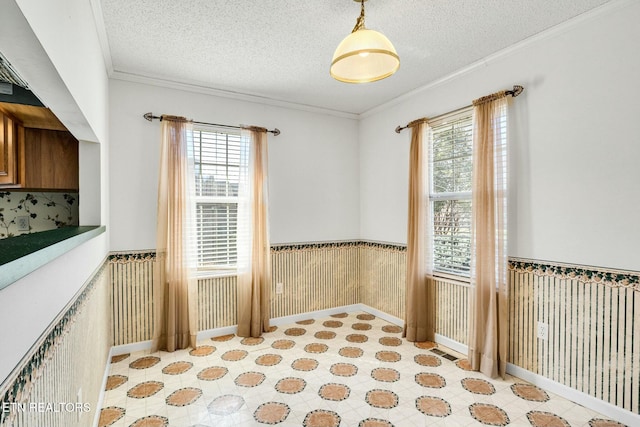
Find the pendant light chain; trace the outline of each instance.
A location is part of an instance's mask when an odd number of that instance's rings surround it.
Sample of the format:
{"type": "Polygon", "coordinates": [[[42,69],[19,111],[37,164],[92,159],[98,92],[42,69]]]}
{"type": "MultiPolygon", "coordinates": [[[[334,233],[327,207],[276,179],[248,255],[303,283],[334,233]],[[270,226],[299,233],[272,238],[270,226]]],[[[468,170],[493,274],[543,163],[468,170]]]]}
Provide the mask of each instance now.
{"type": "Polygon", "coordinates": [[[352,33],[362,29],[366,29],[365,26],[365,10],[364,1],[366,0],[361,0],[361,11],[360,15],[357,19],[356,25],[354,27],[352,31],[352,33]]]}

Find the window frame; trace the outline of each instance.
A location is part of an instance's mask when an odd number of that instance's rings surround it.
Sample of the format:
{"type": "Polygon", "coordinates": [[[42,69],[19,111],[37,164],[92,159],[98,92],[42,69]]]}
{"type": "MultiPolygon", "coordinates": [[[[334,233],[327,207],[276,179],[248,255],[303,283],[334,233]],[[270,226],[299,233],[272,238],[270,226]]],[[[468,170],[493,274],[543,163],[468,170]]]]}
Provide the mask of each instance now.
{"type": "MultiPolygon", "coordinates": [[[[203,233],[198,206],[219,204],[228,205],[236,204],[235,227],[236,225],[235,241],[237,245],[237,207],[240,202],[239,194],[219,196],[213,195],[198,195],[197,184],[198,177],[202,175],[202,168],[197,165],[213,165],[229,167],[229,148],[225,154],[225,163],[209,163],[195,160],[201,160],[203,143],[201,138],[197,141],[197,135],[208,134],[224,134],[227,147],[231,136],[235,138],[241,143],[241,135],[240,131],[235,132],[225,128],[214,126],[197,124],[193,127],[194,176],[193,180],[194,188],[194,213],[195,245],[194,252],[196,256],[196,274],[197,278],[232,276],[237,274],[237,246],[235,253],[235,260],[233,253],[233,244],[229,242],[234,238],[233,233],[227,233],[226,238],[228,245],[226,259],[236,262],[218,265],[204,266],[202,262],[208,252],[202,248],[202,237],[203,233]],[[196,150],[196,145],[199,145],[200,151],[196,150]]],[[[233,215],[227,214],[228,222],[233,223],[233,215]]],[[[227,187],[231,181],[227,179],[226,183],[227,187]]],[[[241,165],[237,164],[239,170],[241,165]]]]}
{"type": "Polygon", "coordinates": [[[470,205],[469,215],[470,216],[473,208],[472,201],[473,157],[473,107],[469,106],[434,118],[429,121],[429,128],[428,149],[429,157],[427,161],[429,166],[429,191],[428,195],[429,207],[431,215],[429,227],[431,227],[431,233],[433,241],[432,254],[432,271],[433,275],[442,278],[459,282],[469,283],[471,272],[471,241],[472,237],[471,232],[471,217],[469,216],[468,237],[469,245],[468,260],[469,258],[469,268],[466,272],[450,270],[438,269],[436,250],[436,216],[435,203],[439,201],[457,200],[462,201],[468,201],[470,205]],[[471,151],[467,157],[469,170],[468,190],[462,191],[436,192],[435,187],[434,146],[435,142],[433,133],[436,128],[449,124],[456,123],[462,121],[469,122],[465,126],[469,126],[469,140],[471,147],[471,151]]]}

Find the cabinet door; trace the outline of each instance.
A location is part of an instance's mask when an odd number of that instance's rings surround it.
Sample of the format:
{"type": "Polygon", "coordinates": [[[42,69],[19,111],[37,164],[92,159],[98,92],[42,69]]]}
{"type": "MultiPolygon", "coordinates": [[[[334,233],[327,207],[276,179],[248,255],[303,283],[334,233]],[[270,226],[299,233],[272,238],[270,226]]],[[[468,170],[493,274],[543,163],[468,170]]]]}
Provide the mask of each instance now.
{"type": "Polygon", "coordinates": [[[78,151],[78,142],[69,132],[40,129],[26,128],[25,133],[25,188],[77,190],[79,188],[78,151]]]}
{"type": "Polygon", "coordinates": [[[17,170],[16,151],[15,124],[13,120],[8,116],[0,112],[0,184],[17,184],[17,170]]]}

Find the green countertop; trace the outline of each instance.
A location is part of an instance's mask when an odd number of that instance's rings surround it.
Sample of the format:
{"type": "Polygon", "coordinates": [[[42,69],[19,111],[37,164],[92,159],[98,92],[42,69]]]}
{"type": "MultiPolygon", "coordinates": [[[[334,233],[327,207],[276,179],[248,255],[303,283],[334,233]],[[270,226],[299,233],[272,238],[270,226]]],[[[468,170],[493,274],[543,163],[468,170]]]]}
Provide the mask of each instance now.
{"type": "Polygon", "coordinates": [[[105,232],[105,226],[80,226],[78,227],[65,227],[48,231],[26,234],[0,240],[0,289],[5,287],[70,250],[98,235],[105,232]]]}

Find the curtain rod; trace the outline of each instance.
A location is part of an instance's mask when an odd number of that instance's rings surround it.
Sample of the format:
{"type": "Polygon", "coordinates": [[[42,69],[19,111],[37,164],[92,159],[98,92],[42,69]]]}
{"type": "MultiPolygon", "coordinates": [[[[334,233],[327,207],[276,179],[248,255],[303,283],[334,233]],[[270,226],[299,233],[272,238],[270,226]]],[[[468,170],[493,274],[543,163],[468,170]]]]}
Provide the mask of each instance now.
{"type": "MultiPolygon", "coordinates": [[[[506,96],[507,95],[511,95],[512,97],[516,97],[522,93],[524,89],[523,86],[519,85],[514,85],[512,90],[509,90],[505,91],[506,96]]],[[[402,130],[407,128],[410,126],[408,125],[407,125],[403,127],[402,126],[398,126],[395,128],[395,132],[399,134],[402,130]]],[[[449,112],[452,113],[468,108],[471,105],[464,107],[463,107],[459,109],[449,112]]],[[[448,113],[443,113],[446,114],[450,114],[448,113]]]]}
{"type": "MultiPolygon", "coordinates": [[[[190,120],[191,123],[199,124],[216,126],[226,128],[238,129],[242,129],[245,127],[239,126],[227,125],[196,121],[190,120]]],[[[150,112],[147,113],[142,116],[150,122],[155,119],[162,121],[162,116],[155,116],[150,112]]],[[[278,136],[281,132],[277,127],[272,130],[267,130],[265,131],[271,133],[275,136],[278,136]]]]}

